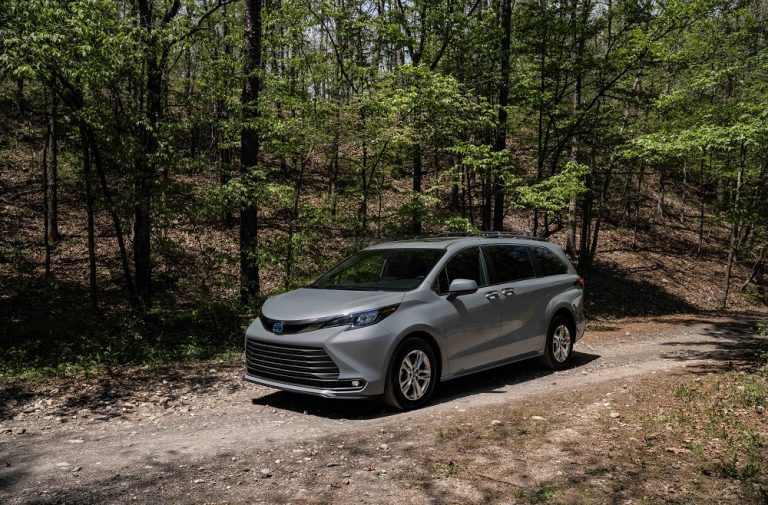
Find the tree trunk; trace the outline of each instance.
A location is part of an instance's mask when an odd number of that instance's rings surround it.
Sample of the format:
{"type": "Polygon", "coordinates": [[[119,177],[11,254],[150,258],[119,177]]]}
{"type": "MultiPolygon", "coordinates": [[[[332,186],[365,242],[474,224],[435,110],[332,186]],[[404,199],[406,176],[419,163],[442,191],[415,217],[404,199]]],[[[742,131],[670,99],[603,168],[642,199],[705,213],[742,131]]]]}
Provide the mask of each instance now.
{"type": "Polygon", "coordinates": [[[23,118],[26,114],[25,99],[24,78],[20,78],[16,80],[17,88],[16,92],[17,96],[17,105],[18,109],[19,117],[23,118]]]}
{"type": "Polygon", "coordinates": [[[659,182],[657,200],[657,212],[660,218],[664,216],[665,193],[666,187],[666,174],[663,168],[659,170],[659,182]]]}
{"type": "Polygon", "coordinates": [[[49,148],[47,143],[51,140],[46,136],[46,145],[43,151],[42,168],[42,192],[43,196],[44,226],[44,231],[43,235],[45,255],[45,277],[51,277],[51,247],[49,231],[49,218],[48,220],[49,204],[48,200],[49,196],[47,191],[48,185],[48,160],[47,160],[49,148]]]}
{"type": "Polygon", "coordinates": [[[378,201],[377,222],[377,238],[382,239],[382,227],[383,221],[382,217],[383,207],[383,197],[384,193],[383,189],[385,180],[385,172],[380,170],[379,183],[378,201]]]}
{"type": "Polygon", "coordinates": [[[698,239],[697,256],[701,256],[703,249],[703,238],[705,215],[705,160],[703,154],[700,161],[700,184],[699,195],[700,199],[699,212],[699,222],[698,239]]]}
{"type": "MultiPolygon", "coordinates": [[[[369,193],[368,174],[368,154],[367,143],[363,140],[362,147],[362,160],[360,169],[361,185],[361,197],[358,209],[357,222],[355,237],[355,250],[361,249],[363,241],[367,235],[368,227],[367,215],[368,211],[368,197],[369,193]]],[[[364,126],[365,122],[365,115],[362,119],[364,126]]]]}
{"type": "MultiPolygon", "coordinates": [[[[596,254],[601,224],[608,202],[610,185],[613,173],[616,153],[616,147],[614,146],[609,157],[608,165],[605,171],[600,195],[599,206],[596,213],[597,214],[592,237],[592,243],[589,252],[587,266],[587,270],[592,267],[596,254]]],[[[629,113],[629,106],[626,105],[623,113],[622,124],[619,130],[619,138],[623,138],[626,127],[628,123],[629,113]]],[[[638,93],[640,89],[640,77],[637,76],[633,85],[633,92],[638,93]]],[[[609,9],[611,4],[609,1],[609,9]]],[[[610,34],[610,26],[609,28],[609,36],[610,34]]]]}
{"type": "MultiPolygon", "coordinates": [[[[539,100],[537,114],[537,165],[536,182],[540,182],[543,176],[543,169],[546,157],[548,138],[548,126],[545,130],[544,123],[544,114],[545,100],[539,100]]],[[[538,90],[542,97],[546,91],[546,57],[548,48],[547,45],[547,25],[545,25],[540,42],[540,54],[538,63],[539,83],[538,90]]],[[[538,236],[539,230],[539,213],[538,209],[533,210],[532,236],[538,236]]]]}
{"type": "Polygon", "coordinates": [[[634,177],[634,173],[630,170],[627,170],[626,175],[624,182],[624,187],[622,191],[622,196],[623,208],[622,217],[623,215],[622,223],[627,224],[631,216],[632,204],[632,199],[630,195],[630,190],[632,187],[632,182],[634,177]]]}
{"type": "MultiPolygon", "coordinates": [[[[140,299],[145,307],[150,307],[152,302],[151,278],[152,274],[151,255],[151,232],[152,226],[151,207],[152,195],[156,170],[156,162],[154,158],[159,146],[157,137],[163,112],[163,96],[165,73],[166,50],[149,40],[145,43],[146,89],[146,104],[145,117],[146,125],[142,130],[140,136],[140,152],[134,163],[135,176],[134,215],[134,234],[133,241],[136,289],[140,299]]],[[[146,0],[139,0],[139,25],[148,37],[155,28],[151,3],[146,0]]],[[[166,18],[172,12],[168,11],[166,18]]]]}
{"type": "Polygon", "coordinates": [[[60,239],[58,224],[58,143],[57,120],[57,101],[55,91],[51,90],[49,107],[47,117],[47,135],[45,160],[46,202],[46,228],[47,240],[49,244],[54,244],[60,239]]]}
{"type": "Polygon", "coordinates": [[[329,185],[329,195],[331,202],[331,216],[335,218],[337,213],[338,199],[338,188],[339,166],[339,134],[337,129],[334,139],[333,152],[333,157],[331,165],[331,171],[329,185]]]}
{"type": "Polygon", "coordinates": [[[687,189],[688,169],[687,162],[683,162],[683,171],[681,185],[681,197],[680,195],[681,205],[680,216],[679,218],[681,223],[685,223],[685,208],[687,201],[687,189]]]}
{"type": "Polygon", "coordinates": [[[729,245],[724,282],[723,293],[720,304],[721,309],[727,308],[728,299],[730,287],[730,283],[732,274],[732,266],[735,258],[736,226],[733,225],[729,237],[729,245]]]}
{"type": "Polygon", "coordinates": [[[644,176],[644,165],[641,165],[639,170],[638,177],[637,190],[634,203],[635,210],[633,232],[633,238],[632,249],[636,249],[638,240],[638,224],[640,216],[641,199],[642,187],[644,176]]]}
{"type": "MultiPolygon", "coordinates": [[[[583,30],[578,29],[576,11],[578,2],[574,2],[573,21],[574,19],[573,35],[574,39],[573,44],[574,49],[573,60],[574,75],[573,108],[574,117],[578,116],[582,107],[582,73],[581,62],[585,43],[583,30]]],[[[568,224],[566,236],[566,252],[572,257],[576,257],[577,196],[574,192],[570,197],[568,212],[568,224]]],[[[572,140],[569,158],[572,163],[580,163],[579,142],[579,133],[574,132],[572,140]]],[[[584,196],[583,213],[588,209],[587,198],[592,199],[591,191],[584,196]]],[[[582,225],[582,234],[586,229],[587,233],[592,221],[588,219],[586,228],[582,225]]],[[[580,252],[585,253],[584,238],[582,236],[580,252]]],[[[582,222],[589,218],[582,215],[582,222]]],[[[588,2],[583,9],[587,9],[588,2]]],[[[582,262],[580,258],[579,262],[580,266],[582,262]]],[[[588,206],[591,208],[591,201],[588,206]]]]}
{"type": "MultiPolygon", "coordinates": [[[[184,73],[183,96],[188,100],[193,96],[194,91],[193,66],[192,51],[190,47],[184,48],[184,60],[185,66],[184,73]]],[[[188,149],[190,157],[194,158],[197,153],[199,134],[198,125],[194,123],[189,127],[188,149]]],[[[187,105],[187,115],[192,116],[190,103],[188,101],[187,105]]],[[[164,175],[167,177],[167,171],[164,175]]]]}
{"type": "MultiPolygon", "coordinates": [[[[220,174],[219,181],[221,186],[224,187],[229,183],[232,163],[232,150],[228,147],[218,149],[219,159],[219,170],[220,174]]],[[[235,219],[231,208],[228,205],[221,215],[222,225],[227,229],[233,228],[235,224],[235,219]]]]}
{"type": "Polygon", "coordinates": [[[294,254],[293,253],[293,241],[295,233],[295,226],[299,218],[299,207],[301,199],[306,160],[301,160],[297,180],[296,179],[295,193],[288,232],[288,249],[286,253],[286,273],[284,281],[284,287],[286,290],[290,288],[293,275],[294,254]]]}
{"type": "Polygon", "coordinates": [[[453,212],[457,212],[461,208],[460,199],[460,190],[458,182],[453,182],[451,186],[451,190],[450,203],[449,209],[453,212]]]}
{"type": "Polygon", "coordinates": [[[135,184],[133,251],[137,292],[144,307],[150,307],[152,303],[150,249],[151,245],[151,218],[150,214],[151,200],[151,173],[146,160],[142,160],[136,164],[137,180],[135,184]]]}
{"type": "Polygon", "coordinates": [[[91,163],[89,146],[85,135],[81,135],[82,145],[83,167],[86,197],[87,219],[87,233],[88,249],[89,271],[90,301],[91,307],[94,312],[98,310],[97,297],[96,259],[95,248],[94,211],[94,200],[92,187],[91,163]]]}
{"type": "Polygon", "coordinates": [[[421,198],[422,186],[422,159],[421,146],[418,144],[414,144],[413,149],[413,193],[414,205],[412,213],[412,219],[411,232],[414,236],[418,236],[422,234],[421,208],[422,202],[421,198]]]}
{"type": "MultiPolygon", "coordinates": [[[[500,75],[498,120],[494,151],[503,151],[506,147],[507,125],[507,113],[506,108],[508,104],[510,64],[510,48],[511,30],[512,0],[502,0],[502,14],[501,18],[502,36],[500,56],[500,75]]],[[[493,230],[502,232],[505,212],[505,182],[502,174],[496,173],[494,183],[494,197],[493,230]]]]}
{"type": "Polygon", "coordinates": [[[483,231],[490,231],[491,228],[492,212],[493,181],[492,176],[491,169],[487,168],[481,175],[481,187],[483,199],[481,217],[481,227],[483,231]]]}
{"type": "MultiPolygon", "coordinates": [[[[718,209],[723,209],[725,204],[725,200],[726,186],[724,181],[722,177],[718,177],[717,182],[717,203],[718,209]]],[[[729,168],[728,163],[726,160],[726,172],[729,168]]]]}
{"type": "Polygon", "coordinates": [[[86,128],[86,135],[100,184],[101,191],[106,203],[108,211],[112,219],[119,250],[126,288],[128,292],[132,305],[138,305],[138,301],[129,264],[128,255],[126,247],[120,218],[110,190],[107,184],[103,161],[94,132],[86,128]]]}
{"type": "Polygon", "coordinates": [[[576,246],[575,243],[577,220],[577,198],[575,193],[570,195],[568,211],[566,238],[566,246],[565,251],[571,258],[575,257],[576,246]]]}
{"type": "MultiPolygon", "coordinates": [[[[232,148],[217,146],[217,151],[219,155],[219,161],[220,183],[222,187],[226,185],[230,179],[232,167],[232,148]]],[[[227,7],[225,4],[222,9],[222,38],[224,41],[224,48],[223,50],[226,60],[231,60],[233,52],[233,46],[229,42],[228,38],[229,34],[229,25],[227,17],[227,7]]],[[[222,217],[222,223],[225,228],[230,229],[235,226],[235,220],[231,208],[227,207],[224,211],[222,217]]],[[[224,120],[228,117],[226,110],[226,104],[224,100],[219,100],[217,107],[220,122],[224,120]]],[[[219,143],[225,142],[223,131],[219,123],[217,135],[219,143]]]]}
{"type": "Polygon", "coordinates": [[[750,274],[746,280],[741,287],[741,291],[745,291],[748,286],[754,279],[759,277],[759,273],[762,271],[764,259],[765,259],[766,248],[767,247],[763,246],[754,264],[750,274]]]}
{"type": "Polygon", "coordinates": [[[262,0],[245,0],[244,11],[244,39],[243,54],[245,61],[244,68],[245,80],[241,98],[243,109],[243,127],[241,131],[241,180],[246,189],[240,212],[240,266],[241,298],[243,302],[259,299],[260,287],[258,253],[258,239],[259,223],[258,208],[255,197],[256,185],[254,170],[258,163],[260,141],[255,123],[259,117],[259,94],[261,86],[261,69],[262,0]]]}
{"type": "Polygon", "coordinates": [[[463,210],[465,215],[468,215],[471,226],[475,227],[476,223],[474,203],[473,193],[472,190],[474,186],[474,179],[472,171],[467,164],[463,166],[464,196],[463,203],[464,208],[463,210]]]}
{"type": "Polygon", "coordinates": [[[593,195],[593,176],[590,172],[585,179],[585,185],[587,189],[584,196],[582,207],[580,238],[579,255],[578,268],[581,275],[585,275],[590,266],[590,236],[592,216],[593,195]]]}
{"type": "MultiPolygon", "coordinates": [[[[727,307],[733,265],[736,251],[736,247],[738,240],[739,218],[735,216],[730,235],[730,241],[724,283],[723,295],[721,299],[721,308],[727,307]]],[[[738,215],[740,204],[740,199],[746,163],[746,146],[743,141],[740,146],[739,157],[739,166],[734,197],[733,212],[734,216],[738,215]]]]}

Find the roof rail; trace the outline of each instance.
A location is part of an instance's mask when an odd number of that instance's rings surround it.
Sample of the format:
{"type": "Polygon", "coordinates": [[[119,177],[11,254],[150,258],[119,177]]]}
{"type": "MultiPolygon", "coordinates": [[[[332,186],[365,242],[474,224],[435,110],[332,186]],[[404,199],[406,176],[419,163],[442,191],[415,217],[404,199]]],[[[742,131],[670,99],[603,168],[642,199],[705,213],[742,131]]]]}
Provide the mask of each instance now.
{"type": "Polygon", "coordinates": [[[487,232],[481,232],[480,235],[485,238],[515,238],[520,239],[542,241],[546,242],[549,241],[545,238],[532,236],[521,232],[511,231],[513,232],[493,231],[489,231],[487,232]]]}
{"type": "Polygon", "coordinates": [[[470,237],[493,238],[513,238],[549,242],[546,238],[532,236],[521,232],[511,231],[512,232],[494,231],[483,231],[479,232],[447,232],[431,235],[434,237],[470,237]]]}
{"type": "Polygon", "coordinates": [[[455,237],[471,237],[478,236],[478,233],[469,232],[443,232],[427,236],[434,237],[444,237],[448,238],[455,237]]]}

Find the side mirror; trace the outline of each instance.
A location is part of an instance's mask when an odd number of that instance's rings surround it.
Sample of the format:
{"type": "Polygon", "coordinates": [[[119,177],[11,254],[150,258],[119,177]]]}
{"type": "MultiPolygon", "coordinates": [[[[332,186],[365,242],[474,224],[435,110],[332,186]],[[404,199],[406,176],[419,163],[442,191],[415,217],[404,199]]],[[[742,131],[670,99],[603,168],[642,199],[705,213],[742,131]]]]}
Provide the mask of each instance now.
{"type": "Polygon", "coordinates": [[[467,279],[454,279],[451,283],[449,287],[449,293],[455,295],[466,294],[471,293],[477,291],[478,286],[475,280],[467,279]]]}

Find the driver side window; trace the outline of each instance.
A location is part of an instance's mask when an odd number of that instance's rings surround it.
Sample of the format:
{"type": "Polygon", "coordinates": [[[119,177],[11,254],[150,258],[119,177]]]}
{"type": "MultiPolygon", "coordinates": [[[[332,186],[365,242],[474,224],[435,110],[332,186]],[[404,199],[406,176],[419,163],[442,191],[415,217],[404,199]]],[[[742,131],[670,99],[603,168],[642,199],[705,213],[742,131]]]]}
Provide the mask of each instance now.
{"type": "Polygon", "coordinates": [[[435,283],[435,287],[438,294],[443,294],[447,293],[451,282],[456,279],[470,279],[475,281],[479,287],[487,284],[484,274],[482,266],[479,247],[472,247],[459,252],[449,260],[437,277],[435,283]]]}

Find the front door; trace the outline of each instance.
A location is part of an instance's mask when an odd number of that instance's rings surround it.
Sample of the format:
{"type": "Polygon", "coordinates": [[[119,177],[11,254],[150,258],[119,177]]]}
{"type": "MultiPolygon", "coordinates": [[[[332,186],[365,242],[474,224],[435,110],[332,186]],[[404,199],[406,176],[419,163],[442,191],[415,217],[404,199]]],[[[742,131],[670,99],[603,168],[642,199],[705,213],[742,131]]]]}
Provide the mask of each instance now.
{"type": "Polygon", "coordinates": [[[497,289],[488,285],[488,278],[481,252],[479,247],[471,247],[457,253],[448,261],[438,277],[436,289],[441,299],[440,311],[448,352],[448,373],[452,375],[497,361],[501,321],[501,298],[497,289]],[[449,284],[456,279],[471,279],[476,281],[479,287],[476,292],[456,295],[448,293],[449,284]]]}

